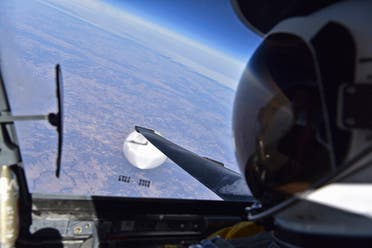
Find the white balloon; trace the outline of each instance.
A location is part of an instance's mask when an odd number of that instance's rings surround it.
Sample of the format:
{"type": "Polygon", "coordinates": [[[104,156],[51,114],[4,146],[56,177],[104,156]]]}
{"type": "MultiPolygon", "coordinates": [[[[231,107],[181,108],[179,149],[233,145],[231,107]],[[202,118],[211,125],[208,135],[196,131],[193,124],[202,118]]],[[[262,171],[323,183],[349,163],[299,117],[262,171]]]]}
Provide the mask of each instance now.
{"type": "Polygon", "coordinates": [[[167,158],[164,154],[153,145],[141,134],[135,131],[130,133],[124,141],[123,146],[123,152],[127,160],[134,166],[141,169],[151,169],[155,168],[159,166],[165,162],[167,158]]]}

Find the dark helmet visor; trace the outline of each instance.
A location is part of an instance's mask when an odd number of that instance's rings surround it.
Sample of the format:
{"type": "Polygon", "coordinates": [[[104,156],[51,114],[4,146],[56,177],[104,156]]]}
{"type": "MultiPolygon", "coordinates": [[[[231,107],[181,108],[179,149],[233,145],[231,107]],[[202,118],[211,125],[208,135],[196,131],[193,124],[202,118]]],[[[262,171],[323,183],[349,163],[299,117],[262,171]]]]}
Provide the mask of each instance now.
{"type": "Polygon", "coordinates": [[[265,207],[269,207],[287,199],[294,194],[304,191],[331,173],[331,167],[325,129],[324,117],[317,80],[314,60],[311,51],[303,40],[295,36],[287,34],[273,34],[266,38],[257,50],[248,64],[237,90],[234,106],[233,123],[235,148],[238,161],[241,167],[245,169],[245,176],[248,184],[254,196],[260,200],[265,207]]]}

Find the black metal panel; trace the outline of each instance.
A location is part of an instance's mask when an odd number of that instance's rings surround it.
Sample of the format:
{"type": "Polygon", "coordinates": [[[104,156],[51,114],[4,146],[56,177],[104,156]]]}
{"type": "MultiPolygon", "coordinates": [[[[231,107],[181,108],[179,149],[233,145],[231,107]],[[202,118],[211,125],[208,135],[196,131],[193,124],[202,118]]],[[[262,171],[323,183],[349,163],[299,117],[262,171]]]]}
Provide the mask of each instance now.
{"type": "Polygon", "coordinates": [[[371,99],[372,91],[372,86],[369,84],[344,84],[340,89],[340,96],[339,100],[340,110],[340,115],[339,119],[343,127],[349,129],[372,129],[372,97],[371,99]]]}
{"type": "Polygon", "coordinates": [[[30,229],[32,235],[30,237],[24,236],[20,239],[17,247],[30,247],[48,243],[54,247],[79,247],[83,243],[89,245],[84,247],[163,247],[168,244],[174,247],[186,247],[201,240],[217,230],[244,220],[246,203],[238,202],[156,199],[109,197],[59,196],[33,194],[33,223],[30,229]]]}
{"type": "Polygon", "coordinates": [[[34,212],[41,211],[52,210],[56,212],[60,211],[63,212],[68,211],[75,214],[88,217],[94,215],[98,215],[103,218],[118,218],[125,217],[129,215],[144,214],[190,214],[213,215],[221,215],[225,216],[230,215],[240,216],[245,216],[245,207],[251,204],[244,202],[215,201],[203,200],[191,200],[169,199],[137,198],[115,197],[96,196],[86,197],[69,196],[61,197],[48,195],[34,194],[33,199],[34,212]]]}

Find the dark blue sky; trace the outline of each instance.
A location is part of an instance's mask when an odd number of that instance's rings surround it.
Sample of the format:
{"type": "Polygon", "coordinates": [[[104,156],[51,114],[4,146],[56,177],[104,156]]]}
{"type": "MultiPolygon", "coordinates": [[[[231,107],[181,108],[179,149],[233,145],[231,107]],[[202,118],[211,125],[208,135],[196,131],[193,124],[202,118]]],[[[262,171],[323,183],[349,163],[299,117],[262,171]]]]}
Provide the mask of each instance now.
{"type": "Polygon", "coordinates": [[[242,24],[235,14],[229,0],[134,0],[108,0],[111,2],[129,12],[181,34],[228,54],[240,60],[246,61],[261,39],[242,24]]]}

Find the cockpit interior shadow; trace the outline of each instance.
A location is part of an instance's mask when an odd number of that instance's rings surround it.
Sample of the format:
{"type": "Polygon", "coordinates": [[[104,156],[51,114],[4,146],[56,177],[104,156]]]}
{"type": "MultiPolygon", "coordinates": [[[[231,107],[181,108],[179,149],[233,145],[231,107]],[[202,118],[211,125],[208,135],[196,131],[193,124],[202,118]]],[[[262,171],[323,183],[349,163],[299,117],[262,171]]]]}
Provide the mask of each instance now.
{"type": "Polygon", "coordinates": [[[43,228],[31,235],[29,240],[27,243],[19,242],[16,247],[39,247],[58,248],[63,248],[62,237],[58,230],[57,230],[53,228],[43,228]]]}

